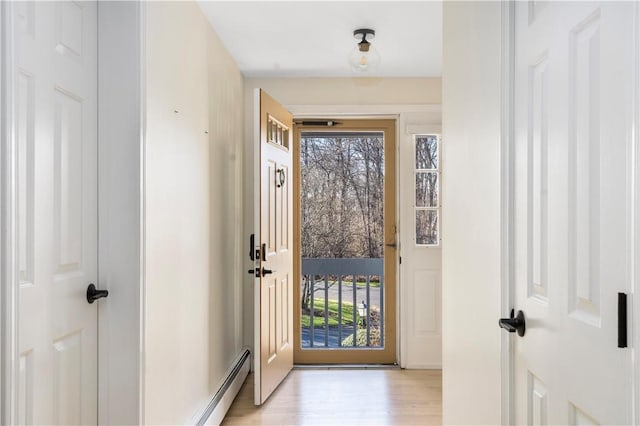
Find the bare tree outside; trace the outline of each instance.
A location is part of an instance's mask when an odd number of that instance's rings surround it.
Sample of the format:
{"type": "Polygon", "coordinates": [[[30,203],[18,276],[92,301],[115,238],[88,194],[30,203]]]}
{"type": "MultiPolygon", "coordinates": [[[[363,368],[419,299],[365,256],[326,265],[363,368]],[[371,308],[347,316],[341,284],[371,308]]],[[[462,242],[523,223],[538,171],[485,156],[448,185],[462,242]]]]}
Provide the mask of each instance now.
{"type": "MultiPolygon", "coordinates": [[[[301,166],[301,242],[303,258],[354,258],[381,259],[384,253],[384,136],[382,132],[333,133],[302,133],[301,138],[300,156],[301,166]]],[[[350,332],[339,345],[346,346],[380,346],[382,341],[380,334],[380,302],[372,303],[367,312],[370,319],[368,339],[363,333],[366,323],[360,316],[358,308],[365,300],[358,299],[355,303],[347,299],[341,302],[342,322],[350,332]]],[[[324,286],[321,277],[304,275],[301,305],[303,317],[303,325],[311,322],[310,317],[321,321],[326,312],[336,306],[337,300],[325,300],[324,286]],[[316,296],[312,307],[312,292],[319,292],[316,296]]],[[[372,294],[381,294],[381,277],[355,275],[338,277],[328,274],[328,288],[335,286],[339,278],[343,280],[343,298],[348,294],[354,295],[357,288],[363,289],[370,286],[376,289],[372,294]]],[[[329,326],[322,321],[318,327],[329,326]]]]}
{"type": "Polygon", "coordinates": [[[353,257],[378,258],[383,256],[384,158],[384,142],[382,133],[326,136],[319,134],[304,135],[301,139],[301,167],[302,183],[301,187],[302,207],[302,256],[314,258],[322,257],[341,258],[353,257]]]}
{"type": "Polygon", "coordinates": [[[434,135],[421,135],[416,137],[415,152],[415,165],[416,171],[415,194],[416,220],[416,244],[427,245],[431,245],[438,244],[439,240],[438,229],[438,221],[439,217],[438,210],[440,201],[439,198],[438,171],[439,167],[438,148],[438,137],[434,135]]]}
{"type": "MultiPolygon", "coordinates": [[[[302,298],[301,302],[303,347],[382,347],[384,343],[383,329],[384,287],[382,280],[384,249],[384,191],[385,183],[384,132],[363,132],[329,131],[325,132],[303,132],[300,139],[301,199],[301,244],[303,265],[302,298]]],[[[415,139],[415,242],[419,245],[439,245],[439,138],[435,135],[417,135],[415,139]]]]}

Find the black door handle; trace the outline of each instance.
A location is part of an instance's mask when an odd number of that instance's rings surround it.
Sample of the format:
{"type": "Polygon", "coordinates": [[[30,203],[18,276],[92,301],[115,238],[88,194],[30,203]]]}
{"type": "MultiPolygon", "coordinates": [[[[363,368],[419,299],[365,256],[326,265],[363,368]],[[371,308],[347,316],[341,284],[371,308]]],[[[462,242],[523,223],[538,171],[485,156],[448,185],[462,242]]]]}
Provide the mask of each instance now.
{"type": "Polygon", "coordinates": [[[91,304],[96,300],[102,298],[107,297],[109,294],[108,290],[98,290],[92,282],[88,287],[87,289],[86,296],[87,302],[91,304]]]}
{"type": "Polygon", "coordinates": [[[514,309],[511,310],[510,318],[503,318],[499,320],[499,326],[504,329],[511,333],[517,332],[520,337],[524,336],[526,330],[524,313],[520,310],[514,318],[514,309]]]}
{"type": "Polygon", "coordinates": [[[254,275],[259,278],[261,272],[261,276],[263,276],[274,273],[275,271],[267,269],[263,267],[262,270],[258,269],[252,269],[248,270],[248,273],[254,275]]]}

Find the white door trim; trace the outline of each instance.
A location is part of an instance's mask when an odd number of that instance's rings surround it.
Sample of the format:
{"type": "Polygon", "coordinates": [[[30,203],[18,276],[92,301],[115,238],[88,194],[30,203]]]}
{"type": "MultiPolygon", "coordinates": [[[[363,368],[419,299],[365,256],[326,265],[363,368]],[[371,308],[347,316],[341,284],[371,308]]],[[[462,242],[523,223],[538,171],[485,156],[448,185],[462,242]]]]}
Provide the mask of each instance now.
{"type": "Polygon", "coordinates": [[[146,5],[142,2],[98,2],[98,58],[98,124],[98,225],[99,229],[98,252],[98,278],[102,288],[110,290],[110,295],[99,308],[98,327],[99,339],[98,424],[144,424],[144,352],[145,284],[144,185],[145,133],[145,17],[146,5]]]}
{"type": "MultiPolygon", "coordinates": [[[[391,105],[284,105],[290,111],[291,111],[295,118],[316,117],[325,117],[346,116],[352,118],[366,118],[374,115],[377,119],[381,115],[398,117],[401,113],[412,112],[420,112],[441,114],[441,104],[393,104],[391,105]]],[[[440,124],[440,120],[438,122],[434,124],[440,124]]]]}
{"type": "Polygon", "coordinates": [[[639,353],[636,346],[640,341],[640,303],[638,299],[640,292],[640,197],[638,193],[640,189],[640,5],[635,3],[634,44],[635,57],[633,62],[634,66],[633,97],[633,124],[631,142],[628,152],[631,159],[630,176],[630,198],[632,205],[631,210],[632,214],[630,219],[632,232],[629,249],[631,268],[630,272],[633,289],[630,300],[631,339],[630,346],[633,351],[632,357],[633,361],[633,389],[634,393],[633,404],[633,424],[640,424],[640,364],[639,353]]]}
{"type": "Polygon", "coordinates": [[[17,419],[17,384],[18,354],[17,309],[18,303],[17,278],[18,274],[17,237],[17,202],[16,198],[17,184],[17,157],[15,143],[14,106],[13,95],[14,91],[13,84],[15,58],[14,54],[13,21],[13,3],[3,1],[0,7],[2,32],[0,34],[1,51],[0,82],[3,94],[0,107],[1,140],[0,145],[0,191],[1,195],[0,228],[1,245],[0,250],[0,304],[1,337],[0,358],[1,362],[0,375],[1,380],[0,391],[0,422],[4,424],[15,424],[17,419]]]}
{"type": "MultiPolygon", "coordinates": [[[[513,213],[514,159],[513,155],[514,131],[513,99],[515,79],[515,57],[514,53],[515,25],[515,0],[510,0],[502,3],[501,19],[502,26],[501,35],[501,75],[500,137],[501,163],[500,184],[501,204],[500,267],[501,305],[501,317],[508,317],[513,305],[514,288],[515,282],[513,275],[513,258],[511,254],[514,247],[513,237],[514,221],[513,213]]],[[[504,332],[501,335],[501,419],[502,425],[510,425],[515,423],[514,410],[514,364],[515,360],[513,334],[504,332]]]]}
{"type": "MultiPolygon", "coordinates": [[[[501,99],[501,269],[501,315],[507,316],[513,305],[514,286],[512,257],[510,253],[513,247],[513,165],[514,119],[513,112],[514,98],[514,70],[515,0],[502,2],[502,34],[501,57],[502,78],[501,99]]],[[[635,22],[634,41],[635,47],[633,97],[633,119],[631,143],[628,148],[630,163],[628,180],[630,184],[628,189],[632,212],[629,218],[632,235],[627,243],[632,287],[629,302],[631,330],[630,350],[632,350],[633,368],[633,424],[640,424],[640,358],[635,348],[635,343],[640,341],[640,306],[637,296],[640,292],[640,196],[638,192],[640,188],[640,5],[635,3],[635,22]]],[[[514,368],[513,334],[504,332],[501,341],[501,404],[502,408],[501,419],[503,425],[514,424],[514,368]]]]}

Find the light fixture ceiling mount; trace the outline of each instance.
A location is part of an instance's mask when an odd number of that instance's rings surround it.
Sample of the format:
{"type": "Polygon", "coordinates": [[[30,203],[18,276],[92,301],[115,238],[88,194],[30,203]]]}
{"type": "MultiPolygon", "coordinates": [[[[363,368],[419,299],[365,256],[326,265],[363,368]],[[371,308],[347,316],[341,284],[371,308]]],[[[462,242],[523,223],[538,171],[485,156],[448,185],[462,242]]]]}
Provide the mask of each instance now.
{"type": "Polygon", "coordinates": [[[354,71],[365,72],[378,65],[380,61],[380,56],[376,49],[369,42],[375,38],[375,30],[363,28],[355,30],[353,33],[354,38],[361,41],[352,51],[349,56],[349,63],[354,71]]]}
{"type": "Polygon", "coordinates": [[[375,37],[375,31],[371,29],[358,29],[353,32],[354,39],[361,40],[366,43],[366,38],[369,37],[369,40],[373,40],[375,37]]]}

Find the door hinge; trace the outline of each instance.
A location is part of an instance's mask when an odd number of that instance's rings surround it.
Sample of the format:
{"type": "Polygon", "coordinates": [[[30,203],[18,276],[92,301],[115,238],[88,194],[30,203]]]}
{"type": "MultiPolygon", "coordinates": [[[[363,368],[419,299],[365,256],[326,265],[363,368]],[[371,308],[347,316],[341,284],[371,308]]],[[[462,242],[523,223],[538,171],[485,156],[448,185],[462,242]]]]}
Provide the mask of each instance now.
{"type": "Polygon", "coordinates": [[[626,348],[628,344],[627,339],[628,330],[627,327],[627,294],[620,292],[618,294],[618,348],[626,348]]]}

